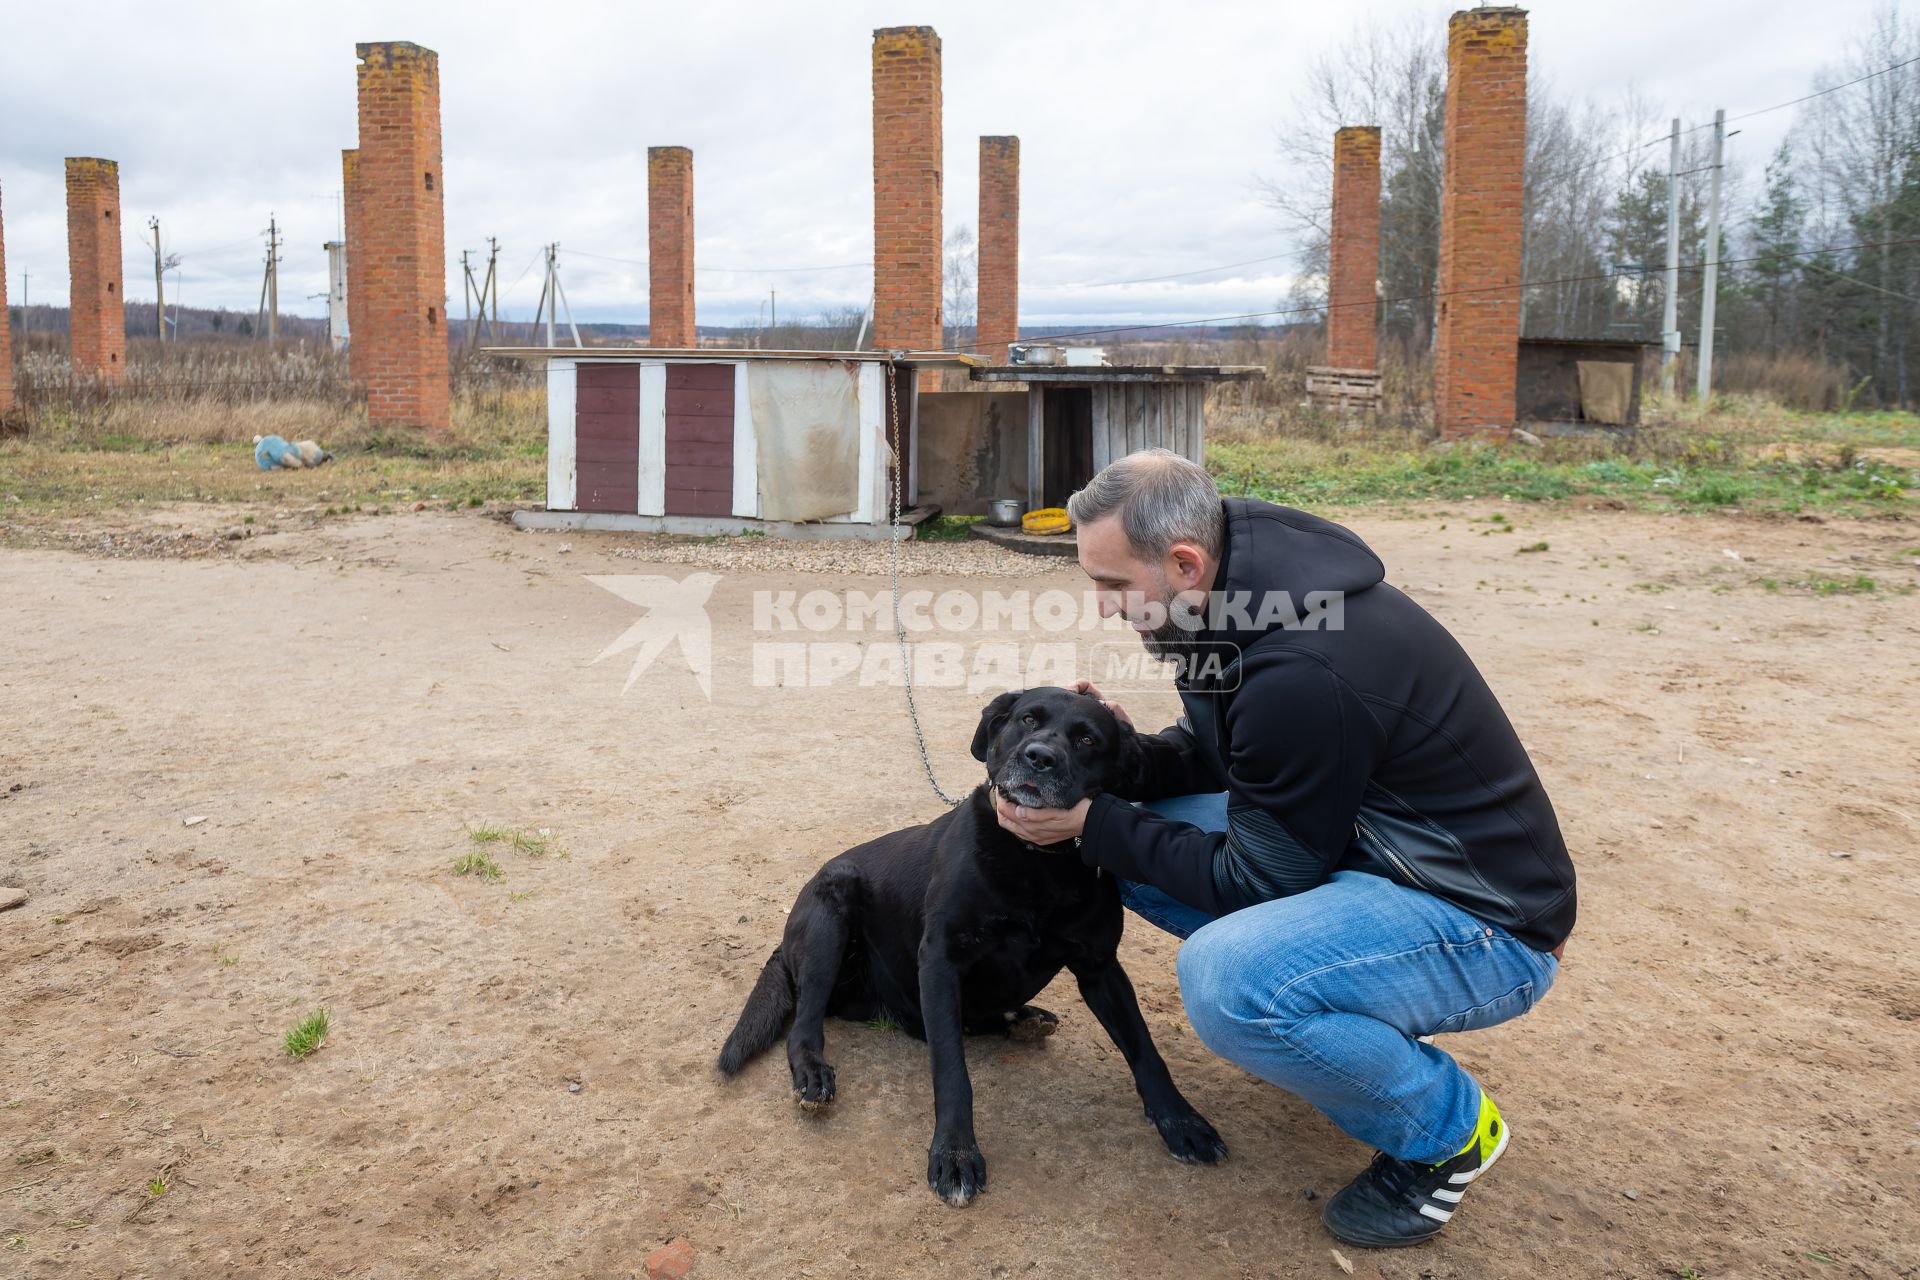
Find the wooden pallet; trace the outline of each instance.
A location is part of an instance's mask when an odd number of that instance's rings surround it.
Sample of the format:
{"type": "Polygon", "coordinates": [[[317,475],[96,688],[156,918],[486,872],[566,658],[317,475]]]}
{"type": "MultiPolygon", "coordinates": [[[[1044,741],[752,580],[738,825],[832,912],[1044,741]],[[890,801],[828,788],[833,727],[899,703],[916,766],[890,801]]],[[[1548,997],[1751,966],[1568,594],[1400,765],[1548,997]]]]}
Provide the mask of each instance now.
{"type": "Polygon", "coordinates": [[[1306,371],[1306,388],[1313,407],[1323,410],[1344,413],[1378,411],[1381,398],[1381,378],[1378,371],[1324,366],[1309,366],[1306,371]]]}

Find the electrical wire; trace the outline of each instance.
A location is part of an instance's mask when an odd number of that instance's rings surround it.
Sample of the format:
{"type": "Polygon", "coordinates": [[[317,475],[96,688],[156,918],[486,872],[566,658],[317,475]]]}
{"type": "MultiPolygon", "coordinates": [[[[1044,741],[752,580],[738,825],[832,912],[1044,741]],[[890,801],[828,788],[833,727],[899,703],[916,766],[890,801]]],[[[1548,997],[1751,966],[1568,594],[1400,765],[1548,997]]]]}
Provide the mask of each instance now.
{"type": "MultiPolygon", "coordinates": [[[[1047,341],[1158,329],[1242,322],[1299,314],[1319,314],[1339,309],[1437,301],[1444,298],[1487,295],[1556,285],[1604,281],[1653,274],[1645,270],[1621,270],[1497,285],[1489,285],[1358,301],[1278,309],[1233,315],[1120,326],[1046,335],[1047,341]]],[[[1800,250],[1789,254],[1773,253],[1719,259],[1717,265],[1723,267],[1773,259],[1807,257],[1823,253],[1920,245],[1919,237],[1800,250]]],[[[1002,344],[977,342],[955,345],[952,350],[967,351],[1002,344]]],[[[1679,265],[1679,271],[1704,271],[1707,261],[1679,265]]]]}

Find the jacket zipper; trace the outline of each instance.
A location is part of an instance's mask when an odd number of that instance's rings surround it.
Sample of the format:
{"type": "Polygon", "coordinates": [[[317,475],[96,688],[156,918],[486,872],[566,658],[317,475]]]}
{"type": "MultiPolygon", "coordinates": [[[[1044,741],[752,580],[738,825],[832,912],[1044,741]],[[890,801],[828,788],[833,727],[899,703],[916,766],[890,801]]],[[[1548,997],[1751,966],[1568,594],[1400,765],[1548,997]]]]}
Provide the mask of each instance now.
{"type": "Polygon", "coordinates": [[[1356,832],[1368,838],[1379,852],[1411,883],[1430,891],[1434,888],[1425,877],[1416,872],[1412,865],[1374,828],[1356,813],[1355,824],[1356,832]]]}

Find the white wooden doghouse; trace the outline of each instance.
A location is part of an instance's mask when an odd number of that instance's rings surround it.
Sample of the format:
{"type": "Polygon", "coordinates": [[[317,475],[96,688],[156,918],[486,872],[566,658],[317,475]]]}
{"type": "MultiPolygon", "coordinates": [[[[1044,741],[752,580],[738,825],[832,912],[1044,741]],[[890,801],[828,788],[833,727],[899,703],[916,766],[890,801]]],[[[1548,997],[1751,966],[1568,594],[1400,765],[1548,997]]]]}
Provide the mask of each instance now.
{"type": "Polygon", "coordinates": [[[548,396],[548,466],[546,510],[515,512],[520,527],[620,530],[708,535],[755,529],[795,538],[883,538],[891,527],[893,440],[904,445],[902,523],[914,525],[934,512],[917,505],[918,370],[968,367],[975,361],[958,355],[632,348],[492,348],[492,354],[545,362],[548,396]]]}

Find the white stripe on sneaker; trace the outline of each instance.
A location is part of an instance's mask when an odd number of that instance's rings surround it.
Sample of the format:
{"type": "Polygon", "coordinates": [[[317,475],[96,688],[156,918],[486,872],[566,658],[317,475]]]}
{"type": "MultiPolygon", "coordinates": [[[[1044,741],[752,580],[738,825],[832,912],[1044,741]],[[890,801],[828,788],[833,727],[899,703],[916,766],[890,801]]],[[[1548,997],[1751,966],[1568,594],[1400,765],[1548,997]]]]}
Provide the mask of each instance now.
{"type": "Polygon", "coordinates": [[[1472,1170],[1451,1175],[1449,1179],[1450,1184],[1463,1185],[1471,1182],[1487,1171],[1504,1152],[1510,1139],[1511,1128],[1503,1121],[1500,1127],[1500,1133],[1494,1149],[1478,1167],[1472,1170]]]}
{"type": "Polygon", "coordinates": [[[1451,1219],[1452,1210],[1443,1210],[1429,1204],[1421,1204],[1419,1212],[1423,1215],[1444,1223],[1451,1219]]]}
{"type": "Polygon", "coordinates": [[[1452,1191],[1442,1188],[1437,1188],[1432,1193],[1434,1198],[1456,1204],[1460,1202],[1464,1194],[1464,1190],[1452,1191]]]}

